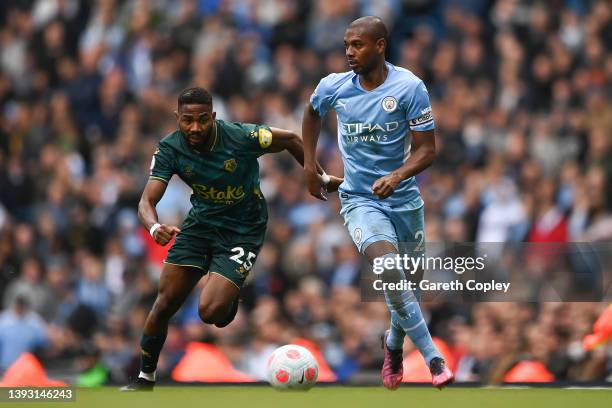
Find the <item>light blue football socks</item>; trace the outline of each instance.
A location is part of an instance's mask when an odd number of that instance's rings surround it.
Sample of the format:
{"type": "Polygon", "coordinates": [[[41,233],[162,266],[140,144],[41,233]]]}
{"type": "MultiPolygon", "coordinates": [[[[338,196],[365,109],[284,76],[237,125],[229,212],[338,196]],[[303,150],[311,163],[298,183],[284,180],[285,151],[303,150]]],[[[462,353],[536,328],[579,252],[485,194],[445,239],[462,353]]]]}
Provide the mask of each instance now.
{"type": "MultiPolygon", "coordinates": [[[[427,364],[435,357],[442,357],[434,344],[423,316],[416,296],[414,292],[410,290],[385,290],[385,300],[391,314],[390,332],[387,338],[386,344],[389,349],[397,350],[403,347],[404,336],[407,335],[423,356],[427,364]]],[[[400,282],[405,279],[404,271],[393,262],[393,267],[385,269],[382,275],[384,283],[400,282]]],[[[391,258],[395,260],[397,254],[391,253],[382,256],[382,258],[391,258]]]]}

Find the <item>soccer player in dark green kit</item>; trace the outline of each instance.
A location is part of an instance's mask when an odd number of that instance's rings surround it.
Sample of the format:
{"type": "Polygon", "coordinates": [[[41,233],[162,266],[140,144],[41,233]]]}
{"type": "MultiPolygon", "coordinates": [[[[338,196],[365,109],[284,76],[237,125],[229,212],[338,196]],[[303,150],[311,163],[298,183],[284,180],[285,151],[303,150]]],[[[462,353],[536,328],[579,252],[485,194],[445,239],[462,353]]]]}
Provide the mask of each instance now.
{"type": "MultiPolygon", "coordinates": [[[[176,235],[176,240],[165,259],[156,301],[146,320],[141,341],[140,373],[137,379],[121,389],[125,391],[152,390],[155,383],[155,372],[159,355],[164,343],[170,318],[175,314],[202,276],[208,274],[199,298],[199,315],[203,322],[223,328],[232,321],[237,311],[239,291],[253,265],[263,243],[268,215],[266,203],[259,187],[259,168],[257,158],[263,154],[286,150],[303,166],[303,145],[300,137],[291,131],[259,125],[227,122],[216,118],[210,93],[201,88],[188,88],[179,95],[176,115],[179,129],[163,138],[153,156],[150,177],[140,200],[138,211],[140,220],[158,244],[165,245],[176,235]],[[155,207],[162,197],[173,174],[177,175],[194,190],[191,198],[192,208],[180,228],[159,222],[155,207]]],[[[322,179],[327,180],[327,192],[336,191],[343,179],[326,175],[318,165],[322,179]]],[[[323,190],[318,198],[325,198],[323,190]]]]}

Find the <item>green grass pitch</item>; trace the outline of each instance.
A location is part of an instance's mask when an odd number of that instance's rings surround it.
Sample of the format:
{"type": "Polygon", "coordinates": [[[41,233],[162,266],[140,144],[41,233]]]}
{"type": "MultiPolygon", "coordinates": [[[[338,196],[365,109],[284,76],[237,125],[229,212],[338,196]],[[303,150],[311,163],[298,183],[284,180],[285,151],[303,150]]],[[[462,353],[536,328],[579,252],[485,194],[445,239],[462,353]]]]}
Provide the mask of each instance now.
{"type": "Polygon", "coordinates": [[[612,389],[544,389],[540,388],[526,389],[480,388],[449,388],[442,391],[435,389],[405,387],[393,392],[388,391],[381,387],[316,387],[307,392],[286,392],[274,390],[270,387],[236,386],[217,386],[159,387],[152,393],[121,393],[118,388],[76,389],[76,402],[54,403],[16,403],[11,405],[19,408],[50,406],[67,407],[142,408],[185,408],[189,407],[208,408],[249,408],[264,407],[309,408],[342,407],[355,408],[363,407],[374,408],[420,408],[425,407],[448,408],[495,408],[499,407],[526,408],[532,407],[545,408],[576,407],[581,408],[612,407],[612,389]]]}

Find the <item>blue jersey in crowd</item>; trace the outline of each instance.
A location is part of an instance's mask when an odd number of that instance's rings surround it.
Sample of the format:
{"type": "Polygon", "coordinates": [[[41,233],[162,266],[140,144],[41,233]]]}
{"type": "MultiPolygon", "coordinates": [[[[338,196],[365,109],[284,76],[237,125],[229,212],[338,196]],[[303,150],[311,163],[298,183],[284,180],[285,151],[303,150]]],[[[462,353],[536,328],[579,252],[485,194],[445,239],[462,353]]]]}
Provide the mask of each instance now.
{"type": "MultiPolygon", "coordinates": [[[[374,198],[371,186],[377,179],[400,167],[410,155],[410,145],[411,139],[408,130],[425,131],[435,128],[428,94],[424,82],[411,72],[386,62],[388,74],[384,82],[376,88],[368,92],[359,83],[359,76],[352,71],[329,75],[321,80],[311,98],[310,103],[314,109],[322,118],[331,107],[336,111],[338,122],[338,138],[344,166],[345,180],[340,188],[340,192],[374,198]]],[[[391,205],[407,205],[413,208],[419,208],[423,204],[415,179],[412,177],[402,182],[391,197],[384,200],[391,205]]]]}

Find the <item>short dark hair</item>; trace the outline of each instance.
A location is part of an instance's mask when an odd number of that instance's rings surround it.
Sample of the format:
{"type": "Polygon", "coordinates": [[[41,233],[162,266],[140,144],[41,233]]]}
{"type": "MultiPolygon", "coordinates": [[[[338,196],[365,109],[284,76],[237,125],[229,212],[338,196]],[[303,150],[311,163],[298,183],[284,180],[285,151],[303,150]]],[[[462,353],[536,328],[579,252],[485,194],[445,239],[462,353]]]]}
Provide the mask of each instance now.
{"type": "Polygon", "coordinates": [[[193,87],[185,89],[181,92],[178,98],[178,108],[185,104],[193,104],[212,105],[212,97],[208,91],[203,88],[199,87],[193,87]]]}
{"type": "Polygon", "coordinates": [[[388,31],[386,26],[384,22],[380,17],[374,16],[365,16],[357,19],[350,23],[348,28],[352,28],[360,26],[364,27],[364,31],[370,35],[375,41],[382,38],[388,43],[388,31]]]}

